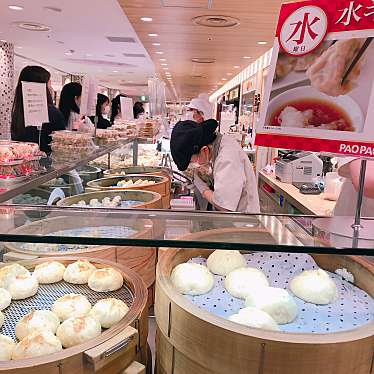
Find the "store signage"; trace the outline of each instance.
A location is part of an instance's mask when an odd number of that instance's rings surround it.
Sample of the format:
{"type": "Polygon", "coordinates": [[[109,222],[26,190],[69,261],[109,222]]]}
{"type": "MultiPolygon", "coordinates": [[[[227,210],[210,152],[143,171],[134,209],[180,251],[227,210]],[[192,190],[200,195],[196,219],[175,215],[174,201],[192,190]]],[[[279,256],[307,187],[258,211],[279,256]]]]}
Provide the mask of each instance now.
{"type": "Polygon", "coordinates": [[[47,88],[45,83],[23,82],[22,83],[23,103],[25,127],[34,126],[41,127],[43,123],[48,123],[49,121],[46,90],[47,88]]]}
{"type": "Polygon", "coordinates": [[[125,97],[121,97],[120,99],[121,109],[122,120],[127,120],[129,121],[134,120],[133,107],[133,100],[130,98],[125,97]]]}
{"type": "Polygon", "coordinates": [[[98,91],[98,86],[97,81],[93,78],[88,76],[84,76],[82,83],[82,92],[80,110],[80,114],[83,116],[96,116],[97,95],[98,91]]]}
{"type": "Polygon", "coordinates": [[[374,60],[374,2],[370,0],[308,0],[283,5],[280,12],[268,81],[265,88],[264,109],[261,114],[255,142],[261,146],[312,151],[374,158],[374,60]]]}

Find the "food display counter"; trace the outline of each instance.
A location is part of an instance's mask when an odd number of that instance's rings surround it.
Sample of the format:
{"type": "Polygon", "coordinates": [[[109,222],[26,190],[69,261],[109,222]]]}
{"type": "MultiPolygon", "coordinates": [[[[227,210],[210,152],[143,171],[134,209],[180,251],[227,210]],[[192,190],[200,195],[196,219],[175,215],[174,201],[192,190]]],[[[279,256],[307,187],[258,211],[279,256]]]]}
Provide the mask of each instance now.
{"type": "Polygon", "coordinates": [[[277,179],[274,174],[267,174],[261,171],[259,174],[259,191],[261,206],[264,212],[269,213],[274,212],[288,214],[297,214],[323,216],[332,216],[336,203],[335,201],[326,200],[320,195],[307,195],[300,193],[299,189],[291,184],[282,182],[277,179]]]}
{"type": "MultiPolygon", "coordinates": [[[[19,320],[44,299],[48,289],[49,297],[42,305],[43,309],[54,309],[55,299],[71,292],[85,295],[92,304],[108,297],[120,299],[130,307],[128,314],[109,328],[104,328],[93,337],[53,353],[25,359],[0,362],[0,369],[10,373],[16,366],[22,374],[32,367],[35,373],[45,366],[51,373],[60,372],[62,360],[78,374],[89,368],[92,373],[126,362],[138,361],[147,364],[145,315],[149,306],[154,303],[157,323],[156,373],[206,373],[223,374],[231,371],[240,374],[261,370],[265,374],[273,373],[275,367],[279,374],[313,373],[317,370],[324,374],[336,371],[340,374],[370,374],[374,349],[374,265],[369,258],[374,252],[371,248],[337,248],[305,229],[296,216],[278,215],[246,215],[229,213],[183,212],[152,210],[125,210],[79,208],[0,206],[0,239],[4,247],[4,263],[0,268],[0,282],[3,267],[14,263],[8,251],[29,253],[36,257],[22,259],[18,264],[33,272],[36,266],[53,260],[67,266],[85,257],[95,268],[110,267],[120,272],[125,282],[122,290],[95,293],[90,287],[97,287],[89,278],[88,285],[75,286],[69,283],[69,277],[64,273],[64,281],[40,286],[36,294],[21,301],[14,300],[3,311],[5,323],[0,331],[18,343],[14,329],[19,320]],[[249,272],[259,272],[272,289],[282,289],[294,309],[281,318],[274,311],[281,307],[270,303],[271,324],[260,319],[256,327],[244,317],[234,317],[240,311],[248,308],[248,296],[243,299],[228,282],[229,273],[219,273],[223,262],[217,261],[215,266],[209,259],[213,252],[215,257],[235,255],[249,272]],[[189,266],[208,275],[208,283],[194,283],[191,293],[184,291],[189,277],[183,279],[183,272],[177,278],[173,271],[180,265],[189,266]],[[328,302],[308,299],[309,280],[304,284],[303,277],[323,277],[311,282],[323,288],[316,295],[327,295],[328,302]],[[182,225],[189,228],[189,232],[178,238],[168,236],[171,228],[182,225]],[[42,218],[30,224],[27,219],[31,212],[42,218]],[[147,298],[147,291],[153,295],[152,282],[156,284],[155,297],[147,298]],[[327,284],[335,289],[333,293],[324,288],[327,284]],[[204,292],[196,293],[202,286],[207,287],[204,292]],[[138,283],[138,276],[148,281],[138,283]],[[302,282],[294,280],[302,274],[302,282]],[[152,262],[147,254],[154,254],[152,262]],[[159,260],[156,273],[156,255],[159,260]]],[[[303,217],[314,221],[313,216],[303,217]]]]}

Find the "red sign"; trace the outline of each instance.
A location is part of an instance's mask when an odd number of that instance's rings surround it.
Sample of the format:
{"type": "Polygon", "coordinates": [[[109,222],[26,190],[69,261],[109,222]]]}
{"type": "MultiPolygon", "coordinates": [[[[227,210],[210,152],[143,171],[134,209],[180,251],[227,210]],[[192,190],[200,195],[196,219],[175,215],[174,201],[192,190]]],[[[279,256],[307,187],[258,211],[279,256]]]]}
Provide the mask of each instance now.
{"type": "Polygon", "coordinates": [[[265,103],[256,137],[256,144],[263,146],[350,155],[374,158],[374,41],[374,0],[309,0],[300,2],[284,4],[281,9],[273,52],[270,74],[264,99],[265,103]]]}

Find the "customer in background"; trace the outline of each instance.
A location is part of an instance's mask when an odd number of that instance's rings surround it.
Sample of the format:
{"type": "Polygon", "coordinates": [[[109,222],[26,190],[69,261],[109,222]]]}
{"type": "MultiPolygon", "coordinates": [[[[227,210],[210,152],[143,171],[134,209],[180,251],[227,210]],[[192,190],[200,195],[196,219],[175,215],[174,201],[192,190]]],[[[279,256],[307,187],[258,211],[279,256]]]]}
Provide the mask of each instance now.
{"type": "Polygon", "coordinates": [[[120,94],[119,93],[112,101],[111,116],[110,120],[111,124],[114,124],[115,121],[120,120],[122,119],[121,106],[121,97],[126,97],[126,95],[120,94]]]}
{"type": "MultiPolygon", "coordinates": [[[[361,164],[361,160],[354,158],[340,158],[338,165],[338,169],[339,175],[345,178],[340,195],[335,208],[334,213],[335,216],[354,216],[355,214],[358,194],[361,164]]],[[[365,180],[363,204],[362,205],[362,217],[374,217],[374,161],[368,161],[365,180]]]]}
{"type": "Polygon", "coordinates": [[[145,113],[144,107],[142,102],[137,102],[134,104],[133,111],[134,117],[135,119],[139,119],[139,116],[145,113]]]}
{"type": "Polygon", "coordinates": [[[51,153],[50,143],[52,140],[50,136],[52,132],[65,129],[65,122],[62,113],[54,106],[51,93],[52,89],[50,80],[51,76],[47,70],[39,66],[27,66],[21,71],[15,92],[15,96],[12,110],[11,131],[11,136],[12,140],[39,143],[39,135],[40,137],[40,150],[47,153],[51,153]],[[46,90],[48,110],[49,122],[42,125],[40,133],[36,127],[26,127],[25,125],[23,104],[22,81],[27,82],[46,83],[46,90]]]}
{"type": "MultiPolygon", "coordinates": [[[[97,121],[97,128],[100,129],[106,129],[111,126],[111,122],[107,119],[110,111],[110,101],[108,97],[104,95],[99,93],[97,97],[96,113],[97,121]]],[[[95,116],[91,116],[90,119],[93,124],[95,121],[95,116]]]]}
{"type": "MultiPolygon", "coordinates": [[[[184,171],[189,167],[194,170],[194,185],[201,194],[203,198],[217,210],[247,213],[260,213],[259,199],[256,178],[251,164],[247,156],[237,141],[226,135],[222,135],[216,132],[218,122],[212,119],[199,124],[192,121],[183,121],[176,124],[171,135],[171,150],[172,156],[179,170],[184,171]],[[210,176],[209,180],[204,176],[210,176]]],[[[207,209],[200,207],[203,211],[207,209]]]]}
{"type": "Polygon", "coordinates": [[[207,120],[212,118],[213,109],[211,103],[209,102],[209,98],[208,94],[200,94],[196,99],[195,97],[187,107],[188,108],[187,115],[187,120],[194,121],[198,123],[201,123],[207,120]]]}

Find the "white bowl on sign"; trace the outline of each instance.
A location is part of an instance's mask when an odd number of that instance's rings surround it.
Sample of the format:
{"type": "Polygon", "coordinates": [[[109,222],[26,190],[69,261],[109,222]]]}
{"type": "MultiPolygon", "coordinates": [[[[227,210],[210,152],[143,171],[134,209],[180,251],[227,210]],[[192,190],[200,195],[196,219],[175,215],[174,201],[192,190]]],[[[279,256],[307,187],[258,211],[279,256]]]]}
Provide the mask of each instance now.
{"type": "MultiPolygon", "coordinates": [[[[268,124],[274,113],[278,111],[278,109],[296,100],[317,99],[329,103],[333,103],[343,111],[351,121],[352,124],[355,129],[355,132],[362,132],[364,125],[364,115],[358,103],[348,95],[343,95],[336,97],[329,96],[321,92],[310,86],[303,86],[301,87],[293,88],[277,96],[270,101],[265,123],[268,124]]],[[[323,130],[326,131],[337,131],[335,130],[323,130]]]]}

